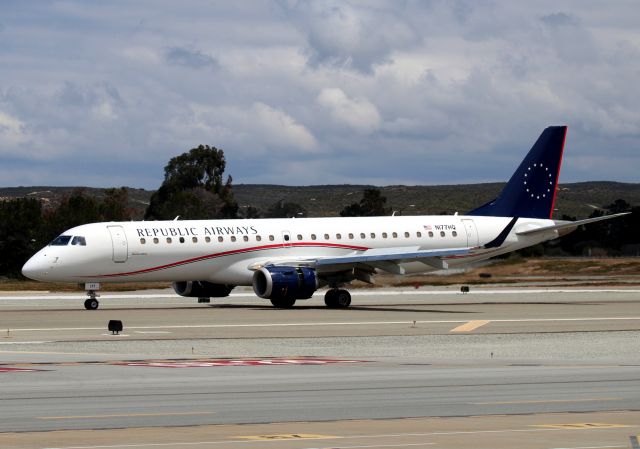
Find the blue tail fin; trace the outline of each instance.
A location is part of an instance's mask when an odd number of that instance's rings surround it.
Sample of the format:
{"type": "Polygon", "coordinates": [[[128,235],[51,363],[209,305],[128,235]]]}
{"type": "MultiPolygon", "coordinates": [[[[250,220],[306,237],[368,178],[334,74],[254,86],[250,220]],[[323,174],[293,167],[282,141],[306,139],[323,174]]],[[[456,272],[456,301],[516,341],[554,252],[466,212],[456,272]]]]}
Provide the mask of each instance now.
{"type": "Polygon", "coordinates": [[[545,129],[497,198],[482,206],[467,213],[467,215],[539,218],[551,218],[553,213],[564,146],[567,130],[567,126],[553,126],[545,129]]]}

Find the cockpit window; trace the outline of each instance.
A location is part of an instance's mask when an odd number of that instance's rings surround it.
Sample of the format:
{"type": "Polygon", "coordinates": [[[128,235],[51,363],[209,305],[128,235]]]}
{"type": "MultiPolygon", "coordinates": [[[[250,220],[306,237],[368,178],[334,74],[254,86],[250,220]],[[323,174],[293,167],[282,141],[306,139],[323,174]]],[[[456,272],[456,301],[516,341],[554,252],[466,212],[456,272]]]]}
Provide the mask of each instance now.
{"type": "Polygon", "coordinates": [[[85,237],[81,236],[74,236],[71,243],[73,245],[86,246],[86,242],[85,237]]]}
{"type": "Polygon", "coordinates": [[[60,235],[51,242],[50,245],[55,246],[65,246],[68,244],[72,237],[67,235],[60,235]]]}

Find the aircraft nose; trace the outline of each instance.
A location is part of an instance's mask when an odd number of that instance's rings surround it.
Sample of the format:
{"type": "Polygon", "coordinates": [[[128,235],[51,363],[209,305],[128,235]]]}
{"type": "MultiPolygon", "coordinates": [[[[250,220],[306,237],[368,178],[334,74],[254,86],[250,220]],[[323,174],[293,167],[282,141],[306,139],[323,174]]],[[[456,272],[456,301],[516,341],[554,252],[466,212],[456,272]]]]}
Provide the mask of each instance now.
{"type": "Polygon", "coordinates": [[[24,276],[31,279],[36,280],[42,280],[47,273],[47,268],[44,260],[40,255],[36,254],[27,261],[23,266],[21,271],[24,276]]]}

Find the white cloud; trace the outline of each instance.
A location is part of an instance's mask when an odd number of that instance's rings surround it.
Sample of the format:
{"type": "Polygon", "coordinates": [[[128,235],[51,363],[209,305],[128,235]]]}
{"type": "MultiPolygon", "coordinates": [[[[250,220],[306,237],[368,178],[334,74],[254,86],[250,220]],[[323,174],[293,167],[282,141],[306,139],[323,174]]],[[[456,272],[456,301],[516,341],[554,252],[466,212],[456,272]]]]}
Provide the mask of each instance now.
{"type": "Polygon", "coordinates": [[[7,149],[14,148],[18,145],[25,142],[28,138],[25,129],[25,124],[18,119],[4,112],[0,111],[0,139],[3,143],[2,147],[7,149]]]}
{"type": "Polygon", "coordinates": [[[258,102],[253,105],[252,109],[255,116],[257,126],[262,132],[266,139],[275,146],[276,152],[278,147],[292,148],[297,150],[301,150],[305,152],[312,151],[316,148],[317,144],[316,140],[312,134],[302,125],[296,122],[296,120],[281,110],[275,109],[263,103],[258,102]]]}
{"type": "Polygon", "coordinates": [[[366,133],[370,133],[376,130],[380,126],[381,118],[376,106],[364,98],[349,98],[340,88],[324,88],[320,93],[317,98],[318,103],[329,110],[334,120],[351,128],[360,132],[366,133]]]}

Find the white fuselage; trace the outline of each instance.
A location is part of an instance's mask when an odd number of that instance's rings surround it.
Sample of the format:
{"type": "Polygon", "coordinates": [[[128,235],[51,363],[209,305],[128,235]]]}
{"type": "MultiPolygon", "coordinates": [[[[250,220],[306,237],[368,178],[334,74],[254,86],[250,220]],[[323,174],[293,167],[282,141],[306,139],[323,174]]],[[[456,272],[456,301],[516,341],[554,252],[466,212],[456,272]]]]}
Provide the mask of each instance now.
{"type": "MultiPolygon", "coordinates": [[[[554,225],[553,220],[520,218],[503,242],[498,247],[482,248],[486,244],[494,240],[511,221],[512,217],[446,216],[439,216],[272,219],[116,222],[87,224],[73,228],[63,234],[71,239],[46,246],[24,264],[23,273],[33,279],[62,282],[197,281],[236,285],[251,285],[253,270],[264,263],[309,260],[363,253],[370,249],[416,247],[421,250],[476,247],[469,255],[444,257],[449,267],[460,266],[556,238],[558,234],[554,231],[530,235],[515,235],[519,231],[554,225]]],[[[405,273],[427,272],[435,269],[419,262],[401,263],[405,273]]]]}

